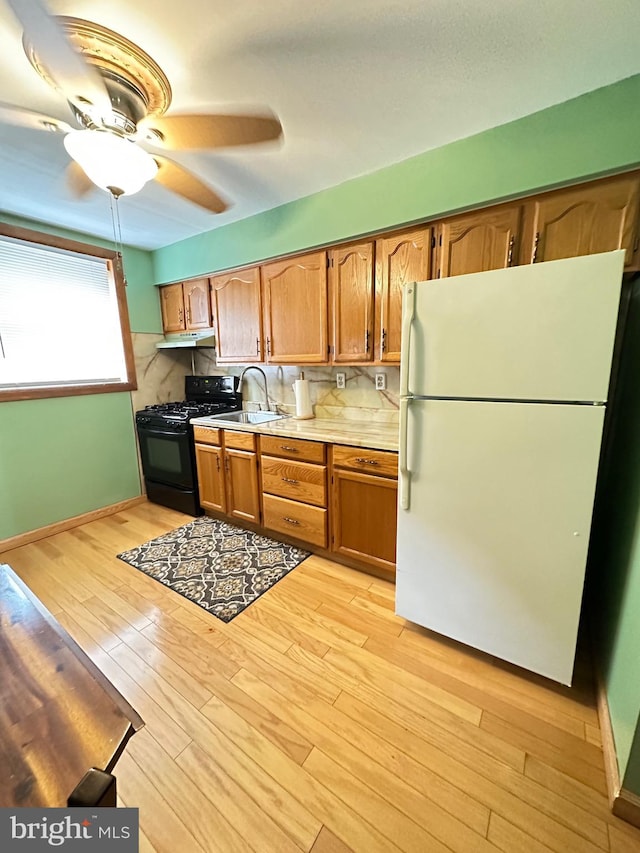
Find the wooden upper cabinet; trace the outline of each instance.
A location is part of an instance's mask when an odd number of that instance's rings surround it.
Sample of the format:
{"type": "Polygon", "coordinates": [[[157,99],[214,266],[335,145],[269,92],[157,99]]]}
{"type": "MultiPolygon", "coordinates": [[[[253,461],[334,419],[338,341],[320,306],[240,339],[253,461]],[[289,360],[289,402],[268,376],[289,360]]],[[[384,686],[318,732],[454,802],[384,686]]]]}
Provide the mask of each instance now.
{"type": "Polygon", "coordinates": [[[186,329],[193,330],[208,328],[211,326],[211,317],[209,295],[209,278],[202,278],[204,279],[193,280],[183,283],[183,288],[184,304],[186,320],[186,329]]]}
{"type": "Polygon", "coordinates": [[[373,357],[373,313],[374,295],[373,272],[374,242],[368,242],[360,244],[337,248],[329,251],[329,281],[331,358],[334,363],[346,362],[350,363],[371,361],[373,357]]]}
{"type": "Polygon", "coordinates": [[[210,304],[209,297],[209,278],[203,278],[182,283],[178,283],[161,287],[160,294],[163,328],[166,333],[207,328],[211,326],[210,304]]]}
{"type": "Polygon", "coordinates": [[[630,175],[597,182],[577,188],[558,191],[533,198],[530,202],[532,209],[532,239],[529,257],[524,257],[523,262],[539,262],[621,249],[626,251],[625,268],[636,268],[638,264],[636,237],[640,188],[640,176],[630,175]]]}
{"type": "Polygon", "coordinates": [[[274,363],[291,364],[326,363],[328,358],[327,301],[327,254],[323,251],[267,264],[261,267],[264,327],[266,342],[266,361],[274,363]]]}
{"type": "Polygon", "coordinates": [[[163,328],[165,332],[177,332],[185,330],[185,318],[183,292],[183,288],[182,283],[172,284],[160,288],[160,296],[163,328]]]}
{"type": "Polygon", "coordinates": [[[255,362],[263,360],[260,278],[260,269],[257,267],[236,272],[210,277],[211,299],[217,345],[216,359],[218,364],[255,362]]]}
{"type": "Polygon", "coordinates": [[[455,217],[443,221],[438,228],[438,264],[437,277],[446,277],[479,272],[508,267],[517,262],[517,243],[521,220],[521,204],[479,211],[455,217]]]}
{"type": "Polygon", "coordinates": [[[379,238],[376,242],[376,307],[375,359],[384,362],[400,362],[400,351],[402,310],[402,287],[405,283],[425,280],[430,277],[431,264],[432,228],[427,226],[397,235],[379,238]]]}

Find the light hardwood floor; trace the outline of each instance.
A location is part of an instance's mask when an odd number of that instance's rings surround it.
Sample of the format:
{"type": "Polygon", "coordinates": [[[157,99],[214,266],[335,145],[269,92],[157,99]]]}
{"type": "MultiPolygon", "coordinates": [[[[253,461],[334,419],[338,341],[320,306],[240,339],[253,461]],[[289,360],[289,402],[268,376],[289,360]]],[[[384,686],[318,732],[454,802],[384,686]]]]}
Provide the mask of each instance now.
{"type": "Polygon", "coordinates": [[[640,852],[640,831],[610,815],[607,804],[600,737],[588,660],[580,658],[575,687],[565,690],[417,628],[394,614],[392,585],[320,558],[311,557],[227,626],[114,556],[190,520],[184,515],[149,504],[142,505],[2,554],[145,719],[146,727],[132,739],[116,770],[122,804],[140,807],[141,851],[192,853],[224,851],[343,853],[348,850],[387,853],[398,851],[477,853],[544,853],[640,852]]]}

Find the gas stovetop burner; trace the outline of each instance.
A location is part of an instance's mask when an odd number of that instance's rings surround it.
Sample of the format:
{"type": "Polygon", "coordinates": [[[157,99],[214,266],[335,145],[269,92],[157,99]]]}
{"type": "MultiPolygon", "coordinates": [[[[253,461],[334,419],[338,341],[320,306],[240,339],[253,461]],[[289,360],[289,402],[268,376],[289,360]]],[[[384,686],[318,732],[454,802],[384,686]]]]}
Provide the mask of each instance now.
{"type": "Polygon", "coordinates": [[[147,414],[166,418],[174,420],[187,420],[193,417],[201,417],[224,413],[232,408],[228,403],[202,403],[187,401],[181,402],[169,402],[147,406],[144,411],[147,414]]]}

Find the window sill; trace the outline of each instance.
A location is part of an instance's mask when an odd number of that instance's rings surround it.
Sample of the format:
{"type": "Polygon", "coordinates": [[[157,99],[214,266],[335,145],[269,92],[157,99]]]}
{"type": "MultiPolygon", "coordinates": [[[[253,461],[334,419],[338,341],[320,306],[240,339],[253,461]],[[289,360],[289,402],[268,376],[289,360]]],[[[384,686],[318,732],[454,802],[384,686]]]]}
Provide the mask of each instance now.
{"type": "Polygon", "coordinates": [[[32,388],[22,388],[0,389],[0,402],[53,398],[132,391],[137,389],[137,384],[133,382],[123,382],[121,383],[100,383],[92,385],[47,386],[32,388]]]}

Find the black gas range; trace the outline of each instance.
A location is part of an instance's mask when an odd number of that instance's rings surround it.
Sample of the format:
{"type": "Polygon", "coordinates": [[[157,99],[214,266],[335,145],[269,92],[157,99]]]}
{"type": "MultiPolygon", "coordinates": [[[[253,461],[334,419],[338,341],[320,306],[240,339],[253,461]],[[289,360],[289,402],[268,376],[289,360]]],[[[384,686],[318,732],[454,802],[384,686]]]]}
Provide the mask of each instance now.
{"type": "Polygon", "coordinates": [[[135,418],[147,495],[150,501],[193,515],[201,514],[199,503],[193,435],[190,419],[238,410],[242,408],[242,396],[239,390],[239,378],[232,376],[185,376],[185,401],[151,405],[136,413],[135,418]]]}

